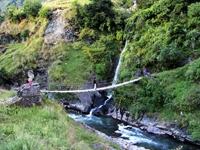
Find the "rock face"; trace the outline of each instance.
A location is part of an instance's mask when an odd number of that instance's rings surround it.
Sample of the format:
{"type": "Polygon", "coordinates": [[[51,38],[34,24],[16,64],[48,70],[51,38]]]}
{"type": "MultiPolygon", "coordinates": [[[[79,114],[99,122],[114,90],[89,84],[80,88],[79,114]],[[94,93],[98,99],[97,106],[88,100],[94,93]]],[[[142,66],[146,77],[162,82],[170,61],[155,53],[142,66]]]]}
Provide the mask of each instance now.
{"type": "Polygon", "coordinates": [[[26,84],[24,84],[18,89],[17,98],[13,104],[11,105],[18,105],[24,107],[29,107],[33,106],[33,104],[40,106],[42,105],[42,101],[40,93],[40,88],[38,83],[32,83],[32,85],[26,84]]]}
{"type": "Polygon", "coordinates": [[[150,117],[152,118],[145,116],[145,115],[138,118],[139,119],[134,119],[134,117],[130,115],[130,113],[126,111],[120,109],[116,109],[116,107],[114,107],[110,112],[109,116],[110,115],[114,118],[121,120],[128,123],[129,124],[137,127],[150,133],[162,135],[167,135],[171,136],[180,141],[185,142],[183,141],[188,142],[198,145],[200,145],[200,141],[196,141],[191,138],[189,133],[185,130],[187,129],[181,129],[177,127],[176,122],[177,121],[171,122],[166,122],[155,117],[150,117]]]}
{"type": "Polygon", "coordinates": [[[16,40],[13,36],[5,34],[1,34],[0,37],[0,45],[10,43],[16,41],[16,40]]]}
{"type": "Polygon", "coordinates": [[[76,34],[78,32],[76,32],[74,27],[70,27],[74,25],[67,26],[68,22],[65,20],[63,10],[59,9],[56,9],[52,14],[52,18],[45,31],[44,41],[45,43],[54,44],[58,41],[71,42],[75,42],[77,37],[76,34]]]}

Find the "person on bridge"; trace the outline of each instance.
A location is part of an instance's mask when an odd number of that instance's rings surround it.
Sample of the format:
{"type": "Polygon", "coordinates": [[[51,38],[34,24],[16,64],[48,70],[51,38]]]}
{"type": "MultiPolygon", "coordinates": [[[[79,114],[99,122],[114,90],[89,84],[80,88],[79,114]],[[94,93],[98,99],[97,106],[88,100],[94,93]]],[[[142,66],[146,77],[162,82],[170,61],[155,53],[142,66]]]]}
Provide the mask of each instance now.
{"type": "Polygon", "coordinates": [[[94,88],[95,90],[97,86],[97,82],[95,77],[93,83],[94,88]]]}
{"type": "Polygon", "coordinates": [[[145,76],[147,73],[147,68],[145,67],[143,67],[143,75],[145,76]]]}

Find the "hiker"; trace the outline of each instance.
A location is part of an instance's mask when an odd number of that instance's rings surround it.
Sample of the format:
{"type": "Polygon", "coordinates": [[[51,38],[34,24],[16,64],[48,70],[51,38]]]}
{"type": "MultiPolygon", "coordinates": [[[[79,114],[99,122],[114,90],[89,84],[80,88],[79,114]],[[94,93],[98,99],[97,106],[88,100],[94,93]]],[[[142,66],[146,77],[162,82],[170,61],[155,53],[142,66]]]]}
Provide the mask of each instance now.
{"type": "Polygon", "coordinates": [[[31,86],[33,82],[34,75],[33,70],[29,70],[27,74],[29,78],[28,79],[28,85],[31,86]]]}
{"type": "Polygon", "coordinates": [[[143,75],[147,77],[148,78],[152,77],[151,76],[151,73],[147,72],[147,68],[143,67],[143,75]]]}
{"type": "Polygon", "coordinates": [[[96,79],[96,77],[93,82],[94,89],[96,89],[97,85],[95,84],[97,84],[96,79]]]}
{"type": "Polygon", "coordinates": [[[147,73],[147,68],[143,67],[143,75],[145,76],[147,73]]]}

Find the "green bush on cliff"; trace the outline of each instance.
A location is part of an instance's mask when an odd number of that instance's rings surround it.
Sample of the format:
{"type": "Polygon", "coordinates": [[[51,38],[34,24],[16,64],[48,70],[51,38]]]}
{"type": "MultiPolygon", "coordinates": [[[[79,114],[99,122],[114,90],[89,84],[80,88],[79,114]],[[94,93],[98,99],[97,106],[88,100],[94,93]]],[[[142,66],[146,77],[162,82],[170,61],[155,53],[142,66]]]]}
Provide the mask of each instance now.
{"type": "Polygon", "coordinates": [[[27,37],[28,39],[30,31],[28,29],[24,29],[26,30],[22,31],[20,35],[22,39],[26,40],[27,37]]]}
{"type": "Polygon", "coordinates": [[[41,18],[48,18],[49,17],[51,13],[51,9],[48,7],[42,7],[39,11],[38,13],[41,18]]]}
{"type": "Polygon", "coordinates": [[[26,18],[26,14],[25,13],[22,9],[18,9],[16,6],[12,5],[8,7],[5,12],[5,15],[9,20],[10,18],[11,22],[16,23],[20,23],[21,21],[22,20],[26,18]]]}

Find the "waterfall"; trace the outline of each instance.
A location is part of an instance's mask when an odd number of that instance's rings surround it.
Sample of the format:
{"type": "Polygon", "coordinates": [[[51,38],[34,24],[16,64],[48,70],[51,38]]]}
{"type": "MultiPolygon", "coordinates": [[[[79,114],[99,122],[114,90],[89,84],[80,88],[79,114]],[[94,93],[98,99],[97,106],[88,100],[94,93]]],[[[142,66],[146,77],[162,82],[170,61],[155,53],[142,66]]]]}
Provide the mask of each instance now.
{"type": "Polygon", "coordinates": [[[125,45],[121,53],[118,63],[117,67],[115,71],[114,79],[113,80],[112,85],[115,85],[117,82],[118,78],[118,74],[121,64],[122,52],[123,54],[125,50],[128,42],[126,41],[125,45]]]}
{"type": "MultiPolygon", "coordinates": [[[[116,68],[114,78],[112,84],[113,85],[115,85],[117,82],[118,78],[118,74],[121,64],[121,59],[122,55],[124,52],[126,48],[128,42],[127,41],[126,39],[125,45],[120,55],[120,56],[117,67],[116,68]]],[[[108,99],[103,103],[105,104],[101,105],[98,107],[91,109],[90,114],[89,112],[89,116],[93,115],[94,111],[97,111],[95,110],[99,109],[107,104],[108,101],[112,98],[112,94],[110,92],[107,97],[108,99]]]]}

